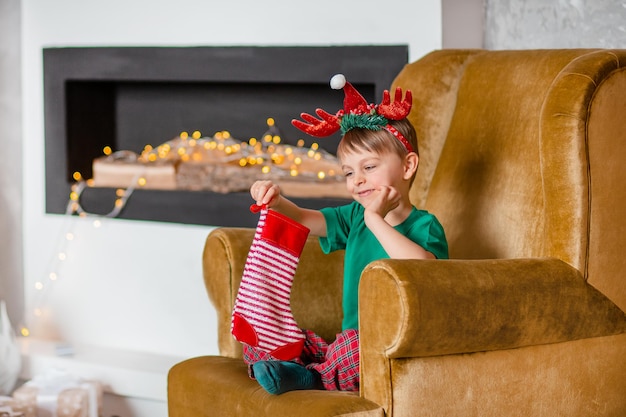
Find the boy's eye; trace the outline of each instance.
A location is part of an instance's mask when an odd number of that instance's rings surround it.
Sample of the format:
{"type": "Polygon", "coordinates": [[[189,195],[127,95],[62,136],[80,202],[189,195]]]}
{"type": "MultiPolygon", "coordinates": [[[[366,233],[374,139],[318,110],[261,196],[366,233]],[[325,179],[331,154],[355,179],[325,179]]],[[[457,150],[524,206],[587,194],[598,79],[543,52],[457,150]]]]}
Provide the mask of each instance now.
{"type": "Polygon", "coordinates": [[[374,169],[377,166],[373,165],[368,165],[363,168],[367,171],[374,169]]]}
{"type": "Polygon", "coordinates": [[[349,177],[354,173],[351,171],[346,171],[348,172],[344,172],[344,176],[347,178],[349,177]]]}

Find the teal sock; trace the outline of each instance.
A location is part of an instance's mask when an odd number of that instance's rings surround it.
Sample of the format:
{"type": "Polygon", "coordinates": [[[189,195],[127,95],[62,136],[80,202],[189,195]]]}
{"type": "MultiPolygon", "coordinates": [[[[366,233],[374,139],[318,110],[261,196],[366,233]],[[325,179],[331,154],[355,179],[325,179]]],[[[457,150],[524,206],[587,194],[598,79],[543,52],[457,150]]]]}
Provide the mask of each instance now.
{"type": "Polygon", "coordinates": [[[254,376],[261,386],[269,393],[276,395],[295,390],[319,389],[320,385],[319,379],[316,373],[299,364],[293,362],[279,361],[259,361],[252,365],[254,376]]]}

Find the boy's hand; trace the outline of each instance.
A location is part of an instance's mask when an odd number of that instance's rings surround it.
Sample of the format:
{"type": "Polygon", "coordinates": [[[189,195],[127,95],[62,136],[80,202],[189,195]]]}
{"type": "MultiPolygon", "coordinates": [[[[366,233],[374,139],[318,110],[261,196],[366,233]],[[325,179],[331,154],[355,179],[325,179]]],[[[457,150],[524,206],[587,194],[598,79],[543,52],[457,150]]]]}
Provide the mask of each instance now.
{"type": "Polygon", "coordinates": [[[365,208],[366,212],[375,213],[384,219],[387,214],[394,209],[399,206],[401,197],[399,192],[395,188],[388,186],[381,186],[377,191],[376,197],[365,208]]]}
{"type": "Polygon", "coordinates": [[[275,206],[279,201],[281,195],[279,186],[275,184],[271,181],[263,180],[265,181],[257,181],[251,186],[250,191],[252,197],[256,202],[258,206],[266,205],[269,207],[275,206]]]}

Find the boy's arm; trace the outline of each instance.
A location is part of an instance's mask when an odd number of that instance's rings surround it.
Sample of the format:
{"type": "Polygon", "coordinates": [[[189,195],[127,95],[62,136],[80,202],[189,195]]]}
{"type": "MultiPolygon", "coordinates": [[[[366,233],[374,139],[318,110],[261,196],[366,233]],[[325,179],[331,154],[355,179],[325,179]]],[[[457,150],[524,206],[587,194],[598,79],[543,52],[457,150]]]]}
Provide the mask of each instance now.
{"type": "MultiPolygon", "coordinates": [[[[378,195],[376,199],[368,204],[365,209],[364,218],[366,225],[374,235],[385,250],[391,259],[437,259],[433,253],[427,251],[421,246],[399,232],[385,220],[386,216],[394,210],[404,213],[399,215],[402,220],[406,218],[412,209],[408,198],[402,196],[397,190],[392,187],[383,187],[378,188],[378,195]]],[[[396,216],[396,221],[400,220],[396,216]]]]}
{"type": "Polygon", "coordinates": [[[381,216],[371,216],[367,224],[368,227],[378,240],[391,259],[437,259],[432,253],[427,251],[421,246],[408,238],[399,232],[385,221],[381,216]]]}

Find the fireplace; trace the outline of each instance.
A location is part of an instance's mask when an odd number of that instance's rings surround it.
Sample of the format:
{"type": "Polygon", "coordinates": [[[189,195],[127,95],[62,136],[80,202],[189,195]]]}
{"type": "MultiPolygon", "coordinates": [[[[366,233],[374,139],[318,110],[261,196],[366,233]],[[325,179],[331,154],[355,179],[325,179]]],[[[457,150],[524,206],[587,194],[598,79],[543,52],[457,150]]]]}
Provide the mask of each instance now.
{"type": "MultiPolygon", "coordinates": [[[[270,117],[274,119],[284,141],[293,144],[303,138],[309,146],[314,140],[291,126],[290,121],[302,112],[313,113],[317,106],[334,111],[342,106],[343,92],[329,89],[329,78],[336,73],[344,73],[368,101],[380,101],[382,94],[408,60],[408,48],[404,45],[381,46],[289,47],[133,47],[47,48],[43,50],[44,80],[46,182],[46,213],[65,213],[75,171],[85,178],[91,178],[93,159],[102,156],[103,147],[140,152],[146,144],[158,145],[185,131],[198,131],[208,134],[224,130],[241,139],[260,136],[267,129],[266,120],[270,117]]],[[[248,192],[222,193],[199,191],[136,189],[118,217],[130,219],[221,226],[254,226],[256,218],[247,212],[251,202],[248,192]]],[[[81,195],[81,204],[88,212],[102,214],[111,210],[115,197],[115,188],[88,187],[81,195]]],[[[313,208],[342,204],[348,201],[337,198],[293,198],[297,203],[313,208]]],[[[327,151],[334,153],[340,138],[337,134],[329,138],[315,140],[327,151]]]]}

